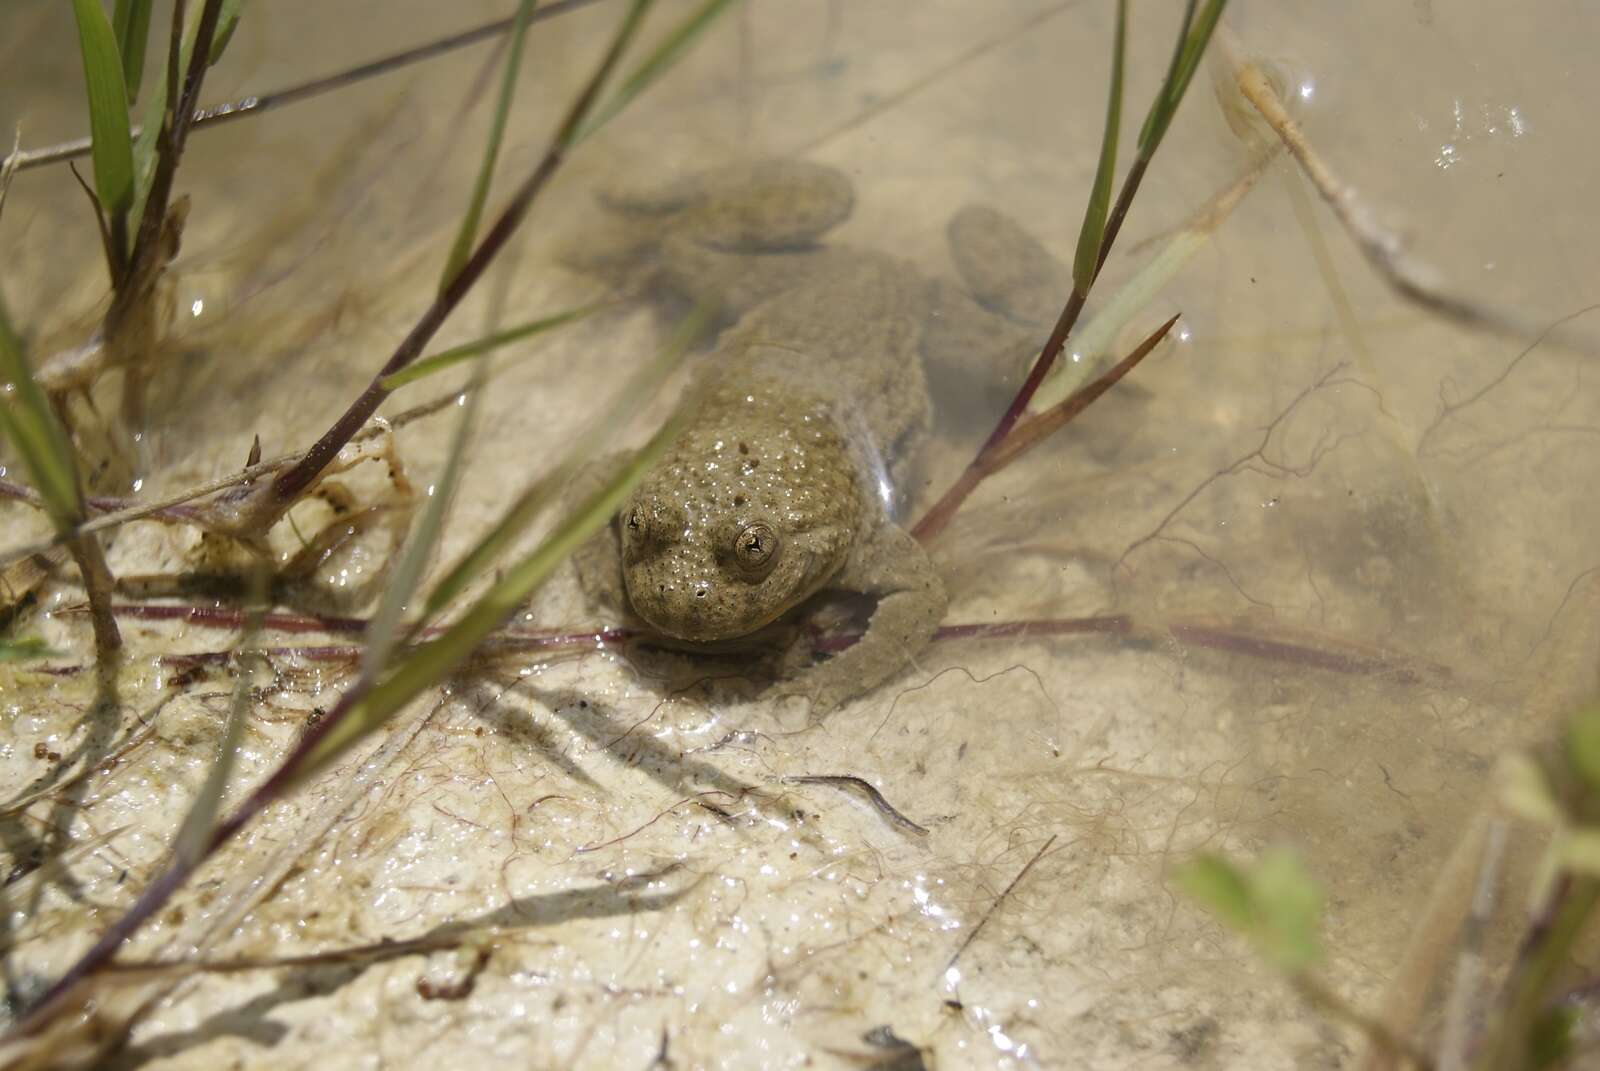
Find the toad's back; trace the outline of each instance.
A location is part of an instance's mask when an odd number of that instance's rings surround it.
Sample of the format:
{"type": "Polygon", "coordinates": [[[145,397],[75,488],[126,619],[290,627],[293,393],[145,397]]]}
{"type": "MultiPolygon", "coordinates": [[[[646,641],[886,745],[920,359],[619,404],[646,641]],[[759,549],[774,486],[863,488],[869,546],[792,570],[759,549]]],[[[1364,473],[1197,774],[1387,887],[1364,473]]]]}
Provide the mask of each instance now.
{"type": "Polygon", "coordinates": [[[871,440],[865,445],[897,463],[916,448],[929,422],[929,404],[923,369],[918,356],[920,293],[915,275],[895,258],[865,253],[830,278],[810,282],[753,309],[723,335],[717,351],[701,372],[719,382],[736,383],[748,378],[765,390],[824,400],[844,419],[857,425],[851,433],[871,440]]]}

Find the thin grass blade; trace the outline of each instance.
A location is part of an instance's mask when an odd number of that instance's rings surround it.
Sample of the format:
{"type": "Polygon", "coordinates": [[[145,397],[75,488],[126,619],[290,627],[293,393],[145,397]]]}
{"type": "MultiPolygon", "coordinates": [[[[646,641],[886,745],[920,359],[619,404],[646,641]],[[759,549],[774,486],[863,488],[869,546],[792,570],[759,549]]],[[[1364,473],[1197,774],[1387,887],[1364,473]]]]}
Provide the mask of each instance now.
{"type": "Polygon", "coordinates": [[[1227,0],[1210,0],[1197,18],[1185,42],[1184,52],[1179,64],[1175,79],[1169,91],[1170,100],[1174,110],[1181,101],[1197,69],[1206,48],[1226,5],[1227,0]]]}
{"type": "Polygon", "coordinates": [[[58,532],[69,532],[81,517],[82,511],[72,447],[26,361],[20,342],[12,329],[4,305],[0,302],[0,433],[13,442],[27,467],[48,513],[58,532]]]}
{"type": "Polygon", "coordinates": [[[628,106],[639,94],[664,75],[698,42],[705,32],[736,0],[706,0],[669,32],[650,54],[621,81],[615,91],[591,112],[577,127],[570,144],[575,145],[593,134],[628,106]]]}
{"type": "Polygon", "coordinates": [[[1167,94],[1167,88],[1175,83],[1180,65],[1185,54],[1186,47],[1197,6],[1198,0],[1186,0],[1184,13],[1175,40],[1171,58],[1160,88],[1147,114],[1138,138],[1136,151],[1138,156],[1147,158],[1153,151],[1152,139],[1156,137],[1155,125],[1164,112],[1162,106],[1167,94]]]}
{"type": "Polygon", "coordinates": [[[366,630],[361,672],[363,680],[373,681],[387,664],[395,643],[400,621],[418,588],[421,578],[439,543],[445,517],[452,503],[460,478],[466,449],[486,382],[485,365],[479,364],[464,397],[460,417],[453,432],[443,472],[436,483],[366,630]]]}
{"type": "Polygon", "coordinates": [[[112,24],[122,63],[127,97],[130,102],[136,100],[142,76],[153,4],[153,0],[116,0],[113,13],[112,24]]]}
{"type": "Polygon", "coordinates": [[[1139,157],[1147,159],[1153,155],[1176,113],[1226,5],[1227,0],[1209,0],[1196,17],[1194,0],[1190,0],[1178,44],[1165,80],[1154,100],[1141,130],[1138,146],[1139,157]]]}
{"type": "Polygon", "coordinates": [[[215,65],[220,61],[237,28],[244,6],[244,0],[224,0],[223,5],[208,58],[208,65],[215,65]]]}
{"type": "Polygon", "coordinates": [[[173,853],[179,865],[193,867],[203,857],[218,822],[220,808],[237,762],[239,744],[252,708],[252,681],[251,664],[256,658],[255,648],[262,617],[259,607],[252,613],[235,656],[236,678],[229,709],[215,758],[175,837],[173,853]]]}
{"type": "Polygon", "coordinates": [[[415,649],[396,669],[353,704],[346,714],[299,761],[288,783],[299,783],[318,772],[426,690],[445,681],[496,626],[517,609],[560,563],[604,524],[681,430],[687,409],[680,409],[640,451],[627,460],[607,483],[567,516],[534,552],[511,567],[499,581],[441,636],[415,649]]]}
{"type": "Polygon", "coordinates": [[[383,389],[391,391],[493,351],[498,348],[583,318],[614,303],[605,301],[578,307],[525,323],[443,351],[422,359],[379,381],[383,389]]]}
{"type": "Polygon", "coordinates": [[[450,604],[474,579],[484,573],[532,521],[548,507],[582,459],[593,457],[602,449],[606,441],[648,398],[653,397],[693,344],[711,324],[712,307],[701,304],[686,317],[654,360],[629,379],[617,396],[574,444],[565,461],[547,476],[525,490],[497,524],[437,583],[426,604],[421,620],[430,620],[450,604]]]}
{"type": "Polygon", "coordinates": [[[499,94],[490,132],[468,207],[449,254],[439,285],[441,291],[449,285],[471,254],[488,195],[509,115],[521,66],[527,27],[536,0],[521,0],[514,21],[499,94]]]}
{"type": "Polygon", "coordinates": [[[131,217],[136,220],[142,218],[144,205],[154,178],[158,144],[164,127],[164,117],[169,94],[169,68],[182,72],[188,67],[203,5],[197,5],[188,9],[180,40],[179,53],[174,62],[169,55],[168,63],[161,66],[140,114],[140,133],[134,141],[132,150],[135,179],[134,199],[131,217]]]}
{"type": "Polygon", "coordinates": [[[134,176],[127,90],[116,37],[99,0],[73,0],[87,93],[96,191],[104,209],[113,219],[124,214],[132,203],[134,176]]]}
{"type": "Polygon", "coordinates": [[[1081,294],[1087,294],[1093,282],[1096,272],[1109,209],[1119,138],[1126,37],[1126,0],[1119,0],[1117,8],[1111,76],[1106,119],[1100,155],[1074,259],[1073,276],[1075,289],[1081,294]]]}

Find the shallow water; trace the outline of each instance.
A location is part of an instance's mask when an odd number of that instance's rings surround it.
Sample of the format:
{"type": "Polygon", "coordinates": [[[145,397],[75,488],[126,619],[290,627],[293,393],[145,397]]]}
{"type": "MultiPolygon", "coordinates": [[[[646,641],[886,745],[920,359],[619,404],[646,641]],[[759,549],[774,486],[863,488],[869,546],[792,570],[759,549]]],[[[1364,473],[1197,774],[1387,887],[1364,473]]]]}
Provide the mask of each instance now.
{"type": "MultiPolygon", "coordinates": [[[[471,949],[170,979],[106,995],[108,1019],[161,992],[138,1019],[121,1067],[519,1063],[528,1066],[891,1066],[884,1026],[938,1067],[1355,1067],[1359,1038],[1316,1018],[1244,947],[1171,888],[1171,867],[1201,848],[1247,856],[1291,844],[1326,891],[1326,979],[1352,1002],[1434,1023],[1410,966],[1454,955],[1419,925],[1490,805],[1490,767],[1508,748],[1542,740],[1596,684],[1595,452],[1600,237],[1587,106],[1600,86],[1590,50],[1600,18],[1578,1],[1544,3],[1513,22],[1485,3],[1237,4],[1228,17],[1242,52],[1272,65],[1314,145],[1369,218],[1449,291],[1560,336],[1542,341],[1450,325],[1387,288],[1299,173],[1280,158],[1173,280],[1116,335],[1118,353],[1177,311],[1175,337],[1068,430],[983,486],[931,548],[951,596],[949,625],[1091,621],[1082,633],[937,641],[897,678],[825,719],[755,700],[752,664],[630,649],[495,658],[416,706],[368,750],[258,821],[139,935],[126,957],[282,958],[488,927],[483,963],[471,949]],[[864,778],[918,833],[850,785],[789,778],[864,778]]],[[[796,155],[840,168],[855,185],[854,215],[827,239],[889,252],[953,282],[944,225],[965,204],[999,206],[1069,262],[1103,120],[1109,4],[888,0],[875,4],[750,2],[620,120],[574,154],[497,271],[439,335],[438,346],[605,295],[604,284],[560,266],[561,253],[607,222],[592,192],[751,156],[796,155]]],[[[486,125],[491,49],[479,46],[348,91],[196,135],[179,184],[194,200],[176,277],[177,345],[155,388],[141,495],[164,493],[238,469],[258,434],[267,457],[305,445],[358,393],[432,295],[486,125]]],[[[217,669],[174,683],[173,655],[228,650],[232,630],[131,618],[121,723],[90,719],[86,677],[5,673],[3,771],[15,794],[116,754],[117,762],[0,819],[9,865],[6,978],[13,995],[37,991],[149,881],[211,759],[232,681],[217,669]]],[[[625,373],[648,361],[672,320],[630,304],[500,354],[441,560],[454,560],[523,483],[545,472],[625,373]]],[[[502,14],[507,4],[350,3],[253,6],[206,95],[215,100],[294,82],[502,14]]],[[[6,303],[41,350],[81,334],[105,288],[81,194],[60,168],[20,174],[0,221],[6,303]]],[[[1107,298],[1250,162],[1212,93],[1206,68],[1161,150],[1098,291],[1107,298]]],[[[406,484],[426,495],[447,449],[452,409],[394,432],[401,479],[370,463],[344,478],[358,503],[391,506],[368,533],[286,594],[285,612],[362,615],[389,559],[406,484]]],[[[64,7],[33,0],[7,5],[0,121],[33,146],[80,134],[77,56],[64,7]]],[[[238,780],[251,784],[353,677],[349,662],[322,660],[350,635],[282,631],[246,737],[238,780]]],[[[606,2],[534,30],[498,190],[528,169],[619,10],[606,2]]],[[[200,553],[188,529],[134,524],[110,548],[130,604],[219,605],[214,594],[170,591],[200,553]]],[[[1002,395],[974,389],[938,409],[922,507],[961,469],[1002,395]]],[[[1133,5],[1124,154],[1170,48],[1171,3],[1133,5]]],[[[612,622],[561,572],[515,624],[578,633],[612,622]]],[[[27,618],[75,666],[92,650],[81,615],[27,618]]],[[[456,388],[462,375],[406,387],[388,415],[456,388]]],[[[1500,907],[1489,952],[1502,952],[1522,905],[1515,885],[1500,907]]],[[[0,507],[7,545],[43,528],[12,503],[0,507]]],[[[43,590],[45,611],[82,601],[68,578],[43,590]]],[[[1512,874],[1533,859],[1534,837],[1518,831],[1512,874]]]]}

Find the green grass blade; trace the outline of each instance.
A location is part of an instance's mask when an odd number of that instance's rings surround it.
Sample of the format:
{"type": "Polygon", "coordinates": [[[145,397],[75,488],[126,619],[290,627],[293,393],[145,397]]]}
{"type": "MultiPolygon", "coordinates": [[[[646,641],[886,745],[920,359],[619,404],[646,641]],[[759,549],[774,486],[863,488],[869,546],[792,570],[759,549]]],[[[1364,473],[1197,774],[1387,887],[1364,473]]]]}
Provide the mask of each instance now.
{"type": "Polygon", "coordinates": [[[221,804],[237,761],[239,746],[252,706],[252,683],[251,664],[255,657],[255,640],[260,626],[261,612],[259,608],[251,615],[235,657],[236,679],[228,714],[213,762],[175,837],[173,853],[180,865],[193,866],[203,857],[217,823],[221,804]]]}
{"type": "Polygon", "coordinates": [[[113,15],[112,24],[122,63],[127,97],[130,102],[137,98],[144,65],[153,0],[116,0],[113,15]]]}
{"type": "Polygon", "coordinates": [[[1096,272],[1110,203],[1112,182],[1115,170],[1120,127],[1126,36],[1126,0],[1119,0],[1116,17],[1110,89],[1100,155],[1075,255],[1073,270],[1074,286],[1079,294],[1088,294],[1096,272]]]}
{"type": "Polygon", "coordinates": [[[236,29],[243,10],[244,0],[224,0],[208,59],[208,65],[214,65],[220,61],[236,29]]]}
{"type": "Polygon", "coordinates": [[[550,504],[582,459],[592,457],[604,449],[606,442],[646,400],[653,396],[711,322],[711,307],[703,305],[691,311],[653,361],[631,377],[608,407],[594,420],[569,451],[567,459],[551,473],[525,490],[502,518],[450,571],[436,586],[425,605],[423,620],[431,619],[452,602],[477,576],[482,575],[526,527],[550,504]]]}
{"type": "Polygon", "coordinates": [[[451,283],[472,252],[508,119],[522,62],[527,25],[536,0],[521,0],[514,21],[499,94],[488,140],[466,213],[449,254],[439,285],[441,292],[451,283]]]}
{"type": "Polygon", "coordinates": [[[480,364],[476,370],[451,439],[444,469],[436,483],[366,630],[362,666],[362,679],[373,680],[387,663],[398,633],[399,624],[439,543],[445,517],[452,503],[461,474],[466,449],[485,385],[484,365],[480,364]]]}
{"type": "Polygon", "coordinates": [[[578,126],[569,144],[575,145],[594,133],[624,109],[642,92],[666,73],[700,38],[703,34],[736,0],[705,0],[702,4],[682,20],[618,86],[606,100],[595,108],[578,126]]]}
{"type": "Polygon", "coordinates": [[[1196,20],[1186,40],[1183,54],[1169,92],[1171,103],[1174,109],[1182,99],[1197,69],[1206,47],[1226,5],[1227,0],[1209,0],[1196,20]]]}
{"type": "Polygon", "coordinates": [[[1167,88],[1175,83],[1178,71],[1184,55],[1198,0],[1186,0],[1185,9],[1175,41],[1169,66],[1156,97],[1141,128],[1137,143],[1137,154],[1147,157],[1152,152],[1156,121],[1163,113],[1162,104],[1167,94],[1167,88]]]}
{"type": "Polygon", "coordinates": [[[417,648],[387,677],[354,703],[345,716],[303,757],[291,780],[304,781],[381,725],[423,691],[445,681],[495,627],[516,610],[567,556],[611,518],[623,500],[680,431],[686,410],[682,409],[643,448],[624,463],[610,481],[569,514],[534,552],[511,567],[492,588],[441,636],[417,648]]]}
{"type": "Polygon", "coordinates": [[[81,517],[81,506],[72,447],[26,361],[20,342],[11,327],[4,305],[0,302],[0,434],[12,441],[27,467],[55,527],[63,534],[71,530],[81,517]],[[12,390],[3,390],[8,383],[12,390]]]}
{"type": "Polygon", "coordinates": [[[134,176],[127,91],[116,37],[99,0],[73,0],[87,93],[96,191],[103,209],[109,217],[115,218],[125,213],[132,203],[134,176]]]}
{"type": "Polygon", "coordinates": [[[445,370],[506,345],[585,317],[614,303],[606,301],[582,306],[524,323],[421,359],[380,381],[380,387],[390,391],[445,370]]]}
{"type": "Polygon", "coordinates": [[[1167,76],[1151,107],[1141,131],[1138,149],[1140,156],[1147,158],[1153,155],[1176,113],[1226,5],[1227,0],[1207,0],[1206,5],[1191,22],[1192,11],[1186,12],[1184,31],[1167,76]]]}

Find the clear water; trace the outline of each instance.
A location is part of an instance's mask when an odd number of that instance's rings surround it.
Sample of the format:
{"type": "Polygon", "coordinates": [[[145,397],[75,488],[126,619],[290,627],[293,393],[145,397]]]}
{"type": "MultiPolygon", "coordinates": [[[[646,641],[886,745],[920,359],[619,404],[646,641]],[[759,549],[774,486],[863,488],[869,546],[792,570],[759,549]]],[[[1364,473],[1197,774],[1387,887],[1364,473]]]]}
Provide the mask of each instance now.
{"type": "MultiPolygon", "coordinates": [[[[1292,844],[1326,890],[1326,978],[1352,1001],[1426,1024],[1432,1014],[1411,972],[1451,962],[1449,906],[1470,880],[1496,756],[1543,737],[1596,683],[1595,451],[1600,225],[1591,209],[1597,15],[1579,0],[1548,1],[1511,19],[1487,3],[1237,3],[1228,15],[1243,51],[1272,66],[1316,148],[1369,217],[1452,292],[1567,333],[1541,344],[1443,323],[1387,288],[1297,171],[1280,159],[1175,279],[1120,333],[1119,350],[1177,311],[1176,339],[1057,438],[982,487],[933,548],[952,595],[952,625],[1125,616],[1128,632],[938,642],[895,681],[825,720],[748,699],[747,666],[625,651],[495,659],[411,711],[377,749],[264,816],[132,944],[128,957],[278,958],[487,926],[492,955],[460,1001],[427,1000],[470,971],[471,953],[414,954],[351,967],[227,972],[184,980],[138,1017],[124,1067],[424,1064],[643,1067],[663,1051],[679,1067],[886,1066],[885,1025],[939,1066],[1354,1067],[1359,1039],[1318,1022],[1243,946],[1173,891],[1170,867],[1202,847],[1246,856],[1292,844]],[[863,777],[927,835],[896,825],[852,789],[784,780],[809,774],[863,777]]],[[[1069,261],[1103,119],[1110,4],[750,1],[663,84],[569,162],[498,271],[438,337],[440,346],[596,297],[597,283],[558,266],[559,252],[603,222],[593,190],[755,155],[799,155],[840,167],[856,184],[857,210],[834,238],[893,253],[952,280],[944,224],[970,201],[1002,207],[1069,261]]],[[[142,495],[172,491],[237,469],[258,434],[268,457],[306,444],[368,380],[429,299],[482,142],[491,49],[481,46],[356,88],[195,136],[179,185],[194,201],[175,277],[176,350],[154,389],[142,495]]],[[[18,796],[53,769],[116,753],[119,761],[0,819],[16,880],[6,891],[8,985],[25,994],[69,961],[150,878],[210,760],[231,684],[220,671],[171,687],[173,654],[227,650],[232,631],[127,619],[133,659],[118,725],[86,719],[86,681],[5,671],[2,770],[18,796]],[[35,851],[67,864],[29,874],[35,851]]],[[[641,307],[611,312],[497,357],[481,433],[441,557],[448,562],[573,438],[610,387],[652,353],[665,321],[641,307]]],[[[253,6],[207,97],[242,95],[324,73],[503,13],[504,3],[349,2],[253,6]]],[[[57,167],[18,176],[0,222],[7,304],[41,352],[83,334],[105,286],[78,188],[57,167]]],[[[1208,67],[1162,148],[1101,283],[1109,296],[1248,161],[1210,90],[1208,67]]],[[[81,134],[77,55],[65,6],[21,0],[0,13],[6,70],[0,121],[33,146],[81,134]]],[[[618,12],[607,3],[534,30],[499,189],[526,170],[618,12]]],[[[302,648],[350,643],[349,636],[284,633],[245,745],[240,778],[254,781],[350,677],[302,648]]],[[[119,575],[149,578],[124,601],[213,606],[212,596],[169,591],[200,553],[185,528],[131,525],[110,551],[119,575]]],[[[381,522],[297,589],[295,610],[361,614],[393,540],[381,522]]],[[[1178,3],[1133,5],[1125,152],[1166,57],[1178,3]]],[[[976,390],[972,409],[941,409],[925,476],[935,492],[961,468],[995,403],[976,390]]],[[[445,453],[449,414],[399,428],[392,446],[412,487],[425,494],[445,453]]],[[[541,593],[517,625],[581,631],[607,622],[564,573],[541,593]]],[[[74,665],[91,649],[81,615],[28,619],[74,665]]],[[[357,502],[397,505],[401,486],[369,464],[346,479],[357,502]]],[[[8,545],[41,531],[34,516],[0,505],[8,545]]],[[[157,990],[128,985],[104,998],[113,1017],[157,990]]],[[[44,588],[43,608],[67,610],[82,597],[68,582],[44,588]]],[[[446,391],[443,378],[396,397],[390,415],[446,391]]]]}

